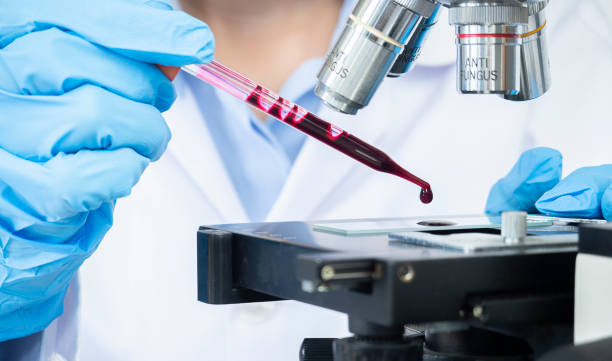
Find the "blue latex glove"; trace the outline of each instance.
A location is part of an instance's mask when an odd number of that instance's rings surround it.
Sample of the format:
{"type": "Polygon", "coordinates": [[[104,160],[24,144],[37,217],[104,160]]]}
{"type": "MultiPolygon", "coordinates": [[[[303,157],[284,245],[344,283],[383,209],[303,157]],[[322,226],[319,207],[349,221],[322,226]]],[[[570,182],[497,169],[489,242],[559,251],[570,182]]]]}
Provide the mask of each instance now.
{"type": "Polygon", "coordinates": [[[175,97],[173,85],[153,64],[177,66],[211,61],[214,48],[213,36],[205,24],[158,1],[116,0],[0,0],[0,152],[0,341],[23,336],[42,330],[62,312],[62,302],[69,283],[80,264],[93,252],[112,223],[112,212],[116,198],[127,196],[147,165],[161,156],[171,135],[160,113],[170,107],[175,97]]]}
{"type": "Polygon", "coordinates": [[[547,215],[565,217],[602,218],[612,221],[612,164],[593,167],[579,168],[561,181],[562,157],[558,151],[548,148],[536,148],[523,153],[508,175],[498,181],[490,191],[485,211],[490,214],[497,214],[507,210],[524,210],[528,212],[539,212],[547,215]]]}

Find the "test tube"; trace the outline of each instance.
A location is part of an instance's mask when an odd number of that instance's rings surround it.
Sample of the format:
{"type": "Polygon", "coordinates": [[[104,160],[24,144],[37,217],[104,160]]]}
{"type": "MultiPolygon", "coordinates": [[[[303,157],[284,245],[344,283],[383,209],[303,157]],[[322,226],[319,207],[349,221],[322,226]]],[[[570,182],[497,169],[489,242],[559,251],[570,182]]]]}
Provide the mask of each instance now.
{"type": "Polygon", "coordinates": [[[424,203],[430,203],[433,198],[433,194],[428,183],[401,167],[384,152],[332,124],[327,122],[301,107],[279,96],[273,92],[213,60],[210,64],[182,66],[182,70],[224,91],[287,124],[328,145],[350,157],[376,170],[392,174],[409,181],[421,187],[420,199],[424,203]]]}

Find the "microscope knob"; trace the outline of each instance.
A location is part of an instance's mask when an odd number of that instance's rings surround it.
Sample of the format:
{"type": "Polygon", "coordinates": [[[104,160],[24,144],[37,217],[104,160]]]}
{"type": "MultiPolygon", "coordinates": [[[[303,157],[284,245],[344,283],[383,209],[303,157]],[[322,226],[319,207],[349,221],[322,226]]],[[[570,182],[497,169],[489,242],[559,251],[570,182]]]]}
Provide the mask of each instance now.
{"type": "Polygon", "coordinates": [[[300,361],[333,361],[333,344],[334,338],[305,338],[301,346],[300,351],[300,361]]]}
{"type": "Polygon", "coordinates": [[[502,213],[501,229],[501,233],[504,243],[509,244],[516,244],[524,242],[526,235],[526,227],[527,213],[522,211],[509,211],[502,213]]]}
{"type": "Polygon", "coordinates": [[[340,339],[334,342],[334,361],[423,361],[423,350],[424,336],[419,333],[408,336],[401,337],[351,337],[340,339]]]}

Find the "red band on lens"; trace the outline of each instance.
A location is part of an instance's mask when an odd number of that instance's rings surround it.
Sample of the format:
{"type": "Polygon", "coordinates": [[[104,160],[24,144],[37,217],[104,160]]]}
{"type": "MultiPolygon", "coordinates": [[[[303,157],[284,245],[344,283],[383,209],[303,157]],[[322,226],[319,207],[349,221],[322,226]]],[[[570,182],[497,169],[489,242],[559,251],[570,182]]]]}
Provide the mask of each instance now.
{"type": "Polygon", "coordinates": [[[519,34],[505,34],[501,33],[491,34],[481,33],[479,34],[459,34],[458,33],[457,38],[461,39],[468,38],[485,38],[489,37],[494,38],[518,38],[522,36],[519,34]]]}

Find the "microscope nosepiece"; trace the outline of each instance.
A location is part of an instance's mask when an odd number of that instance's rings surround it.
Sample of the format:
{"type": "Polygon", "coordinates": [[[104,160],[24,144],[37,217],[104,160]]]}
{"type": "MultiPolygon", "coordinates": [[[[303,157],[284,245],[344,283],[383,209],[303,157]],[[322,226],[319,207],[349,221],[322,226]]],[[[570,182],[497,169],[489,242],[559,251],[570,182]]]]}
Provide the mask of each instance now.
{"type": "Polygon", "coordinates": [[[544,29],[546,22],[544,10],[550,0],[359,0],[339,37],[318,74],[315,93],[325,104],[342,113],[353,114],[368,104],[385,77],[398,77],[411,69],[419,55],[429,30],[436,22],[441,5],[449,8],[449,23],[455,27],[457,52],[457,68],[456,79],[458,92],[466,94],[496,94],[508,100],[520,101],[534,99],[545,93],[550,87],[550,74],[544,29]]]}

